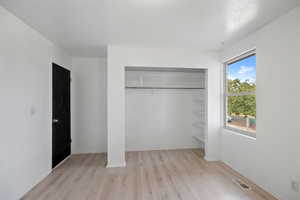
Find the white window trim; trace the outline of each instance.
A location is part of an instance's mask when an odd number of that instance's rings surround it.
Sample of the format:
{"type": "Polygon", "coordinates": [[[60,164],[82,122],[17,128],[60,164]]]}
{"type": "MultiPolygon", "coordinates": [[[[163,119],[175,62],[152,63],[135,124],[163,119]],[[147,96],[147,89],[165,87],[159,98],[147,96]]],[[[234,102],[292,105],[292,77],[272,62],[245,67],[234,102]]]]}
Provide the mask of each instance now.
{"type": "Polygon", "coordinates": [[[244,92],[237,94],[228,94],[227,85],[227,69],[228,65],[229,65],[240,60],[244,59],[253,55],[256,55],[256,49],[252,49],[254,50],[247,51],[247,52],[240,55],[229,60],[225,62],[224,63],[224,69],[223,82],[224,88],[223,86],[224,94],[223,100],[224,98],[223,107],[223,125],[224,129],[235,132],[239,134],[248,136],[254,138],[256,138],[256,130],[255,133],[248,131],[240,129],[227,126],[227,97],[232,96],[239,96],[252,95],[256,95],[256,92],[244,92]]]}

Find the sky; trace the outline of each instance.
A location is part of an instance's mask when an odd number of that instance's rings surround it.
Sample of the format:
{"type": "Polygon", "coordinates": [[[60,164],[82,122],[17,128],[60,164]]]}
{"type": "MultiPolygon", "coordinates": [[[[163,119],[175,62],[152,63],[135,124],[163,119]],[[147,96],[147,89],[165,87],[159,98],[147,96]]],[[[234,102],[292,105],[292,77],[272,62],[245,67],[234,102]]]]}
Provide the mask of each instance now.
{"type": "Polygon", "coordinates": [[[244,81],[248,80],[253,83],[256,83],[256,55],[251,56],[243,60],[237,62],[230,65],[228,65],[227,73],[228,77],[228,79],[234,80],[235,79],[241,79],[239,80],[244,81]]]}

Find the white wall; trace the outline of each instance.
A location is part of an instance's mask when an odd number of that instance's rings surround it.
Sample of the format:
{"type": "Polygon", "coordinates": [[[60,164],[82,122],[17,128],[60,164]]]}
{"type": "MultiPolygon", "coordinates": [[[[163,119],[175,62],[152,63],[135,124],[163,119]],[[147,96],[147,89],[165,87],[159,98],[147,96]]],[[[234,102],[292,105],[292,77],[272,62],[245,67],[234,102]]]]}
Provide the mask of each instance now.
{"type": "Polygon", "coordinates": [[[222,54],[223,61],[253,47],[257,48],[257,140],[246,137],[224,130],[222,136],[222,159],[235,169],[282,200],[300,200],[300,193],[291,191],[291,178],[300,181],[300,153],[299,114],[300,110],[299,105],[300,100],[299,87],[299,81],[300,67],[299,63],[300,47],[300,8],[297,8],[286,15],[278,19],[244,40],[230,47],[226,48],[222,54]]]}
{"type": "Polygon", "coordinates": [[[208,134],[205,148],[206,152],[206,158],[210,160],[215,160],[219,158],[219,152],[220,110],[220,64],[216,53],[208,52],[202,52],[197,49],[150,48],[135,48],[116,46],[108,46],[108,60],[107,77],[108,89],[107,94],[108,116],[108,165],[109,167],[125,165],[125,88],[125,76],[124,67],[129,66],[160,67],[198,68],[208,68],[208,134]]]}
{"type": "Polygon", "coordinates": [[[51,112],[52,108],[51,97],[51,87],[52,89],[51,77],[52,61],[69,68],[72,64],[69,56],[35,31],[1,7],[0,8],[0,92],[1,96],[0,101],[0,133],[1,137],[0,154],[0,199],[11,200],[19,199],[23,195],[50,172],[52,158],[51,154],[52,150],[51,143],[51,112]]]}
{"type": "Polygon", "coordinates": [[[176,90],[172,89],[168,90],[144,89],[126,89],[126,107],[125,111],[126,127],[126,151],[156,150],[163,149],[173,149],[196,148],[204,148],[204,144],[195,138],[195,136],[204,138],[205,131],[205,125],[202,124],[207,122],[201,119],[200,112],[201,106],[200,104],[202,100],[206,102],[206,90],[176,90]]]}
{"type": "Polygon", "coordinates": [[[72,58],[72,76],[73,96],[74,116],[72,152],[76,154],[81,153],[90,153],[107,152],[107,138],[106,105],[106,59],[102,58],[72,58]]]}

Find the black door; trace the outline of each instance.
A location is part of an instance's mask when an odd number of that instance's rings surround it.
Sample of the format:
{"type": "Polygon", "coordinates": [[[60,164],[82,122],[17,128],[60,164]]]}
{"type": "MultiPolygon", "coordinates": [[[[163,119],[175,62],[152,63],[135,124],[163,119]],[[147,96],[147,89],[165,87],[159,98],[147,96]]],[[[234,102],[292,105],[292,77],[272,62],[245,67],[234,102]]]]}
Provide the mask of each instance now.
{"type": "Polygon", "coordinates": [[[53,93],[52,102],[53,100],[52,115],[52,166],[53,168],[71,154],[71,127],[70,104],[70,71],[64,68],[53,63],[52,66],[53,72],[53,84],[52,82],[53,93]]]}

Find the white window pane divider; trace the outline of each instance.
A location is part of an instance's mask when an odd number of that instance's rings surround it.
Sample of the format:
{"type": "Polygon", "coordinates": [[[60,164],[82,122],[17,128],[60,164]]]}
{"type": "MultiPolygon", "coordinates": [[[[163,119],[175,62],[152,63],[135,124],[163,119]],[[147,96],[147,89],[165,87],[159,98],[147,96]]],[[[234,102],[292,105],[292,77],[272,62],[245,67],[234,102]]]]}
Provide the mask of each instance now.
{"type": "Polygon", "coordinates": [[[229,96],[239,96],[252,95],[256,95],[256,92],[243,92],[239,93],[227,93],[224,95],[229,96]]]}

